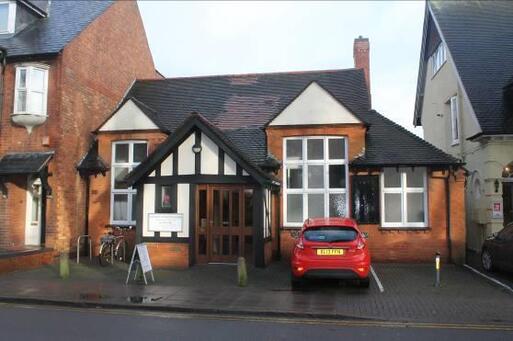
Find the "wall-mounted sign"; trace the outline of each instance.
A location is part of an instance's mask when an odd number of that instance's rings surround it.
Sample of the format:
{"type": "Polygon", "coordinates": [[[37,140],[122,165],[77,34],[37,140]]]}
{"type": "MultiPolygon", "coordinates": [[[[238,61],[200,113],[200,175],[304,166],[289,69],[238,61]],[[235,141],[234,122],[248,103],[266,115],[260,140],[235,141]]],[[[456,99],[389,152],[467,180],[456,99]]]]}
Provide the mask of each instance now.
{"type": "Polygon", "coordinates": [[[148,230],[152,232],[183,232],[183,214],[177,213],[149,213],[148,218],[148,230]]]}
{"type": "Polygon", "coordinates": [[[492,218],[495,219],[502,219],[503,217],[502,205],[501,202],[492,202],[492,218]]]}

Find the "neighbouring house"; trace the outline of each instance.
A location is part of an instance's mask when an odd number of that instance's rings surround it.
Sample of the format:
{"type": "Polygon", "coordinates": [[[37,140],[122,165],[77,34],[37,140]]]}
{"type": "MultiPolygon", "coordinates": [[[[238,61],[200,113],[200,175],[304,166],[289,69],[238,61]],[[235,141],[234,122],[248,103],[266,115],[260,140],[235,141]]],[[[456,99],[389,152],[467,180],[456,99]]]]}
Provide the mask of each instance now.
{"type": "Polygon", "coordinates": [[[298,232],[307,217],[353,216],[368,236],[374,261],[432,261],[437,251],[446,259],[460,262],[464,259],[465,241],[464,174],[461,161],[445,153],[373,110],[370,103],[369,40],[361,37],[355,40],[354,50],[355,68],[339,70],[191,77],[135,81],[111,116],[95,130],[97,142],[91,161],[102,159],[111,167],[109,176],[92,178],[89,223],[95,246],[106,225],[135,226],[135,240],[146,243],[154,266],[187,267],[197,263],[231,262],[242,254],[255,266],[265,266],[275,257],[288,257],[298,232]]]}
{"type": "Polygon", "coordinates": [[[467,248],[471,251],[479,252],[485,238],[513,221],[513,33],[513,3],[509,1],[427,1],[426,6],[414,118],[414,124],[423,127],[425,139],[442,150],[463,161],[467,170],[466,191],[467,248]]]}
{"type": "MultiPolygon", "coordinates": [[[[0,1],[0,48],[2,61],[0,83],[0,260],[0,272],[51,261],[56,252],[68,252],[76,242],[77,236],[86,232],[86,179],[81,178],[77,170],[77,164],[84,175],[90,174],[81,160],[93,142],[91,132],[110,114],[135,78],[157,78],[136,1],[0,1]]],[[[95,168],[99,172],[108,170],[95,168]]]]}

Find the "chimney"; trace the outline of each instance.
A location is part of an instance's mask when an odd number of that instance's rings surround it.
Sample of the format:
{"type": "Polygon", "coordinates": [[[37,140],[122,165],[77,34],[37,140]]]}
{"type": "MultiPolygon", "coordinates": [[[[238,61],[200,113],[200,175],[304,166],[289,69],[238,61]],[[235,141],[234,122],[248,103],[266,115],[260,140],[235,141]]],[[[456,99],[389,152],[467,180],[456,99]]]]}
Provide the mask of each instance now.
{"type": "Polygon", "coordinates": [[[369,42],[369,38],[364,38],[360,35],[359,37],[354,40],[354,50],[353,48],[354,65],[356,69],[364,69],[365,78],[367,85],[368,90],[370,95],[370,68],[369,49],[370,51],[369,42]]]}

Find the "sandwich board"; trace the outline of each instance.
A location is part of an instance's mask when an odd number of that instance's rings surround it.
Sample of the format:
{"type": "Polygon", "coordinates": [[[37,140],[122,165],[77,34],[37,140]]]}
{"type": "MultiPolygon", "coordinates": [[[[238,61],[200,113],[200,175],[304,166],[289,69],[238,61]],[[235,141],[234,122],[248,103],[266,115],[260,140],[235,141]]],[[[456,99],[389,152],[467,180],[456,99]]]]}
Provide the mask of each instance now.
{"type": "Polygon", "coordinates": [[[151,262],[147,248],[146,244],[140,243],[141,244],[136,244],[134,249],[128,271],[126,282],[125,284],[128,284],[132,270],[134,270],[134,275],[133,280],[136,280],[139,268],[141,268],[141,270],[145,284],[147,285],[146,273],[150,272],[152,281],[155,282],[151,262]]]}

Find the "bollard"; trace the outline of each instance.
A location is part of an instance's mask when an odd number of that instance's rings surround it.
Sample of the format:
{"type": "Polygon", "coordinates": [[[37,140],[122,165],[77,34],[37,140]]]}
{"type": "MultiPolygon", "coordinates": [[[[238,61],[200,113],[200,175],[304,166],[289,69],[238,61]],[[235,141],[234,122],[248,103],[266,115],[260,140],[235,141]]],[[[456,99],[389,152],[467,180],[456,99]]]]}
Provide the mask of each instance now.
{"type": "Polygon", "coordinates": [[[435,262],[436,276],[435,287],[440,287],[440,253],[438,252],[436,252],[435,257],[435,262]]]}
{"type": "Polygon", "coordinates": [[[70,273],[69,266],[69,257],[68,253],[62,252],[59,257],[59,268],[60,276],[62,279],[66,279],[68,278],[70,273]]]}
{"type": "Polygon", "coordinates": [[[239,257],[237,261],[238,284],[238,285],[242,287],[248,286],[247,285],[247,271],[246,267],[245,258],[243,257],[239,257]]]}

